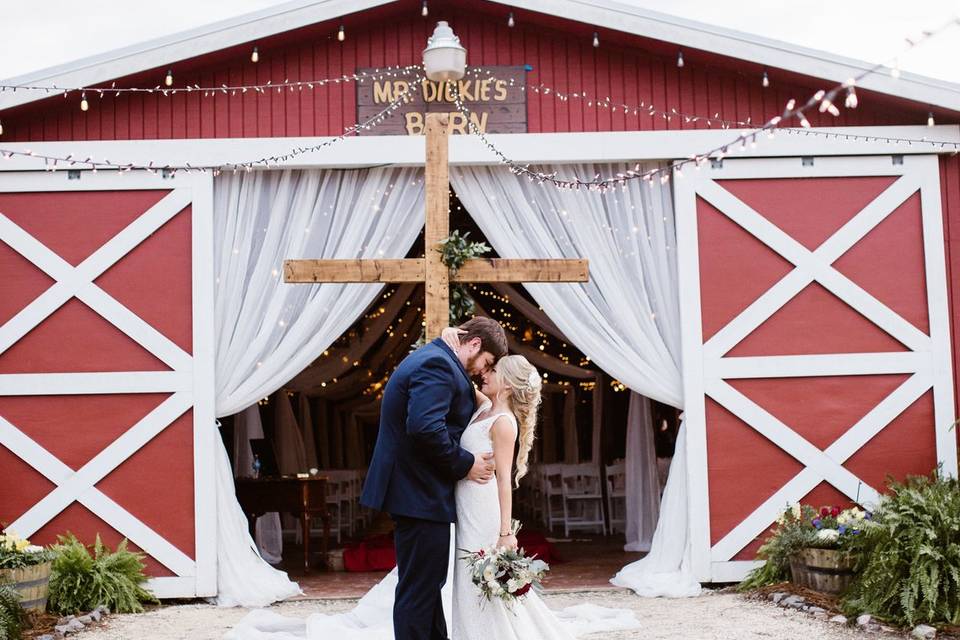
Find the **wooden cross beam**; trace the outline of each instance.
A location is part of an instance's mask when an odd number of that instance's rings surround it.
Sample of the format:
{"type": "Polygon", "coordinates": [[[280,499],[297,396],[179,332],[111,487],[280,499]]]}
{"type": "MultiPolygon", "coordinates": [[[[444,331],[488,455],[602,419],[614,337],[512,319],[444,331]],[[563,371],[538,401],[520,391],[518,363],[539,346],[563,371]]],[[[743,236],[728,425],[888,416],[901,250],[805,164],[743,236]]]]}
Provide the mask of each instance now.
{"type": "Polygon", "coordinates": [[[581,259],[470,259],[453,275],[443,263],[438,248],[449,235],[449,181],[448,174],[449,116],[445,113],[429,113],[426,118],[425,213],[425,259],[286,260],[284,264],[284,281],[288,283],[315,283],[326,282],[349,283],[425,283],[426,292],[425,309],[427,339],[436,338],[449,322],[449,282],[586,282],[589,278],[588,260],[581,259]]]}

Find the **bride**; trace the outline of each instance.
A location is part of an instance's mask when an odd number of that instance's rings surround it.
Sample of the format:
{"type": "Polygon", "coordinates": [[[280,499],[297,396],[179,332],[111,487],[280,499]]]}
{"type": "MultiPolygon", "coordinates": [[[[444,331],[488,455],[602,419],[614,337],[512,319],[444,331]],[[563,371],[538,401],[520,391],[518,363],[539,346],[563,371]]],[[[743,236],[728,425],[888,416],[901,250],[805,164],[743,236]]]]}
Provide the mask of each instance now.
{"type": "MultiPolygon", "coordinates": [[[[460,446],[474,454],[494,452],[496,482],[480,484],[464,479],[457,483],[455,494],[457,516],[455,549],[474,551],[492,546],[517,548],[517,539],[511,531],[512,515],[512,489],[527,472],[527,461],[535,436],[536,415],[541,398],[541,378],[534,366],[521,355],[507,355],[483,375],[483,384],[477,392],[477,410],[461,437],[460,446]],[[517,441],[515,477],[511,474],[517,441]]],[[[569,640],[585,633],[636,628],[639,624],[631,611],[612,609],[583,604],[554,613],[533,590],[509,605],[498,599],[483,600],[463,561],[457,557],[453,564],[452,595],[444,593],[445,606],[452,599],[452,640],[569,640]]],[[[267,610],[254,610],[224,637],[230,640],[291,640],[305,638],[312,640],[391,640],[393,593],[397,583],[396,568],[361,599],[351,612],[336,615],[314,614],[304,620],[282,616],[267,610]]],[[[458,329],[446,328],[441,336],[455,353],[459,348],[458,329]]]]}

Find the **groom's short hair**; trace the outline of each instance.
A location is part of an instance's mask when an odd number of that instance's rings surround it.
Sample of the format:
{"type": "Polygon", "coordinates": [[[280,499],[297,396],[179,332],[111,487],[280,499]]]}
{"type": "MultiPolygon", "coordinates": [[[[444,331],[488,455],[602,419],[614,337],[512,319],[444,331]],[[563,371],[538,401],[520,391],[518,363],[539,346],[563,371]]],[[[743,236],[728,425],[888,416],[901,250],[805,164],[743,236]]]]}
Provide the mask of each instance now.
{"type": "Polygon", "coordinates": [[[461,344],[475,338],[481,338],[481,351],[489,352],[498,360],[508,353],[507,339],[503,327],[496,321],[487,317],[477,316],[460,325],[460,329],[466,332],[460,335],[461,344]]]}

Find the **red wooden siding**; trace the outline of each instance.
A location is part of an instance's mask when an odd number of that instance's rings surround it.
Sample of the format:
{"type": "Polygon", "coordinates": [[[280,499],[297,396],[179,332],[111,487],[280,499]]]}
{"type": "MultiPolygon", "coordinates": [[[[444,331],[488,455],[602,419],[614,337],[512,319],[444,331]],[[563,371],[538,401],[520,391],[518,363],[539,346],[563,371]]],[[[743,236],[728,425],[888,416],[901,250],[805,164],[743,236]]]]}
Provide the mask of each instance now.
{"type": "MultiPolygon", "coordinates": [[[[172,67],[176,86],[303,81],[351,74],[359,67],[418,64],[425,41],[438,18],[450,20],[469,52],[470,65],[532,65],[527,85],[543,84],[564,92],[576,91],[633,105],[654,104],[657,108],[733,120],[761,122],[778,113],[789,98],[804,98],[827,83],[771,69],[772,87],[764,89],[760,82],[762,66],[690,50],[685,51],[685,68],[676,68],[676,45],[616,33],[601,32],[601,47],[593,48],[591,26],[527,12],[515,12],[517,23],[513,29],[506,27],[507,7],[492,6],[479,0],[431,1],[429,18],[420,17],[418,3],[405,0],[343,20],[348,38],[341,44],[335,37],[339,20],[312,26],[259,41],[260,63],[249,62],[253,43],[160,67],[154,71],[116,80],[118,86],[156,86],[172,67]]],[[[212,96],[206,99],[197,94],[89,96],[90,111],[79,111],[79,96],[58,97],[4,112],[5,141],[23,141],[315,136],[335,135],[356,122],[355,87],[349,82],[308,90],[212,96]]],[[[565,101],[531,92],[528,98],[529,132],[644,130],[708,128],[704,122],[685,122],[683,118],[627,114],[593,106],[586,100],[565,101]]],[[[818,113],[810,119],[814,125],[920,124],[926,121],[927,107],[863,92],[862,107],[836,118],[818,113]]]]}
{"type": "Polygon", "coordinates": [[[950,305],[950,311],[955,399],[958,415],[960,415],[960,348],[957,343],[957,332],[960,328],[960,263],[960,200],[960,157],[953,155],[945,155],[940,157],[941,186],[947,271],[948,293],[950,305]]]}

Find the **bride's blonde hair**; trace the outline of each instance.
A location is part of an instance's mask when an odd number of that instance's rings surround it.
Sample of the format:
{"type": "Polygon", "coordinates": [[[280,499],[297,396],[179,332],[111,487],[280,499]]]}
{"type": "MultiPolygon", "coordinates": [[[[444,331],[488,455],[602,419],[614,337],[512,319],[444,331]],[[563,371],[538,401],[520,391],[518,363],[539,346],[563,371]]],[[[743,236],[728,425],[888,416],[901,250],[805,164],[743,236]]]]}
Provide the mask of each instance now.
{"type": "Polygon", "coordinates": [[[534,442],[537,413],[541,400],[542,380],[535,367],[522,355],[508,355],[499,360],[496,367],[496,373],[501,384],[510,387],[510,404],[518,422],[519,440],[515,481],[518,487],[520,479],[526,475],[528,470],[528,458],[534,442]]]}

